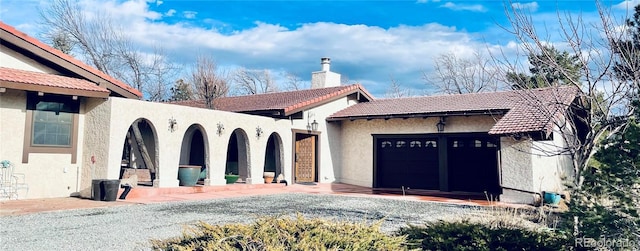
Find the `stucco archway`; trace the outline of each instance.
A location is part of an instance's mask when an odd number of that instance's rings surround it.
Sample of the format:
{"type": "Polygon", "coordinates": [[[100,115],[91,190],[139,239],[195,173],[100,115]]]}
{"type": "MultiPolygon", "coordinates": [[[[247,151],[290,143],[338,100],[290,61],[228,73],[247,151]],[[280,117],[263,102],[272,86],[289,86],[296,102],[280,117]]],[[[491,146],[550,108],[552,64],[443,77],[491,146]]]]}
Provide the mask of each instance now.
{"type": "Polygon", "coordinates": [[[201,166],[201,171],[202,173],[199,180],[205,179],[208,177],[209,159],[209,146],[205,130],[200,124],[192,124],[186,131],[182,140],[180,156],[179,165],[194,165],[201,166]]]}
{"type": "Polygon", "coordinates": [[[120,178],[126,178],[135,173],[138,177],[138,185],[153,185],[153,181],[159,178],[158,147],[158,138],[155,128],[151,122],[144,118],[139,118],[130,125],[124,140],[124,145],[122,155],[120,178]]]}
{"type": "Polygon", "coordinates": [[[230,137],[227,150],[227,158],[226,162],[225,175],[230,173],[239,175],[241,181],[245,181],[249,178],[251,178],[250,153],[249,141],[246,132],[242,129],[239,128],[234,130],[230,137]]]}
{"type": "MultiPolygon", "coordinates": [[[[264,168],[264,172],[275,172],[275,177],[278,177],[278,175],[283,174],[283,164],[284,160],[283,151],[283,146],[281,138],[278,134],[274,132],[270,135],[268,139],[265,153],[264,168]]],[[[273,182],[278,182],[275,178],[273,182]]]]}

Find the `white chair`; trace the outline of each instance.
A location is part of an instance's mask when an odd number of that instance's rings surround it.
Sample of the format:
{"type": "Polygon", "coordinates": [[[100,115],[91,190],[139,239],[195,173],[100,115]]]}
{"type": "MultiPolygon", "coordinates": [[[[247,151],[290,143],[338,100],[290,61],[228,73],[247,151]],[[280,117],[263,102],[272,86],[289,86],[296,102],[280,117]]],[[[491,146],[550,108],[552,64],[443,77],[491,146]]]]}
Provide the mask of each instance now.
{"type": "Polygon", "coordinates": [[[21,173],[14,173],[14,165],[10,162],[5,160],[5,161],[0,162],[0,199],[18,199],[19,190],[25,190],[25,197],[28,192],[29,188],[26,182],[26,176],[21,173]]]}

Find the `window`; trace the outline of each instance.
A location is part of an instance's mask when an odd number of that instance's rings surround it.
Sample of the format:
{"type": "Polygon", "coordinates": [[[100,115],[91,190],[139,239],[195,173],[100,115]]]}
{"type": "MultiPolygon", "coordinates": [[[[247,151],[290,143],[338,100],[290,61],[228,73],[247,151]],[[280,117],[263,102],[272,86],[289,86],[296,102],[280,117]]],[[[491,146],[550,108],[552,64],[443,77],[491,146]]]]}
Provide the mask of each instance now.
{"type": "Polygon", "coordinates": [[[33,124],[31,142],[32,146],[50,146],[71,147],[73,120],[73,113],[78,113],[79,107],[77,100],[57,96],[43,97],[33,94],[28,97],[27,110],[33,110],[33,124]]]}
{"type": "Polygon", "coordinates": [[[41,96],[34,92],[27,93],[27,118],[25,128],[25,138],[23,154],[23,163],[27,163],[29,153],[65,153],[72,154],[72,163],[75,163],[77,146],[76,142],[78,127],[78,118],[80,101],[69,96],[49,94],[41,96]]]}
{"type": "Polygon", "coordinates": [[[34,113],[32,141],[32,145],[65,146],[71,146],[72,113],[60,113],[56,114],[56,112],[36,110],[34,113]]]}
{"type": "Polygon", "coordinates": [[[460,140],[454,140],[452,146],[455,148],[464,147],[464,142],[460,140]]]}

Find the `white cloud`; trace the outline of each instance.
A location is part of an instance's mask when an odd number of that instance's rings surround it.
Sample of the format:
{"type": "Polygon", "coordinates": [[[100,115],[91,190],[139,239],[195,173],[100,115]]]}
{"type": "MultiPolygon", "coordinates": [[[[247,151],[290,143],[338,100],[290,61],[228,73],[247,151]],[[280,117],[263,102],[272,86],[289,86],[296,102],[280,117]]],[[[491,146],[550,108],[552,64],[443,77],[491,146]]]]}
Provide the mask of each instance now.
{"type": "MultiPolygon", "coordinates": [[[[324,22],[308,23],[289,28],[276,24],[257,22],[253,27],[234,31],[224,23],[214,20],[209,20],[205,27],[193,25],[193,20],[175,23],[155,22],[154,20],[168,14],[151,11],[148,6],[154,4],[139,0],[131,0],[123,2],[91,0],[80,0],[86,3],[83,10],[89,13],[103,11],[115,20],[144,52],[148,53],[159,47],[174,62],[187,68],[193,64],[198,56],[204,54],[213,56],[222,68],[231,69],[237,66],[260,69],[269,69],[275,72],[291,72],[308,81],[312,72],[320,69],[320,58],[327,56],[332,58],[332,69],[353,81],[361,82],[374,96],[381,97],[389,86],[389,76],[393,76],[404,87],[416,90],[423,90],[427,88],[422,78],[422,72],[433,70],[433,59],[443,53],[454,51],[464,54],[487,48],[485,42],[475,34],[459,30],[454,27],[433,23],[416,26],[403,25],[387,28],[365,25],[352,25],[324,22]]],[[[503,45],[488,45],[500,49],[503,45]]]]}
{"type": "Polygon", "coordinates": [[[195,19],[197,14],[197,12],[193,11],[183,11],[182,13],[185,18],[190,19],[195,19]]]}
{"type": "Polygon", "coordinates": [[[167,11],[164,15],[165,16],[170,17],[174,16],[177,11],[175,9],[171,9],[167,11]]]}
{"type": "Polygon", "coordinates": [[[537,2],[523,3],[516,2],[511,4],[514,9],[526,10],[531,12],[535,12],[538,10],[539,6],[537,2]]]}
{"type": "Polygon", "coordinates": [[[640,0],[624,0],[618,4],[614,5],[614,8],[624,10],[632,11],[635,6],[640,4],[640,0]]]}
{"type": "Polygon", "coordinates": [[[483,5],[479,4],[467,5],[469,4],[457,4],[452,2],[448,2],[439,6],[445,8],[446,8],[457,11],[463,11],[482,12],[486,12],[487,10],[483,5]]]}

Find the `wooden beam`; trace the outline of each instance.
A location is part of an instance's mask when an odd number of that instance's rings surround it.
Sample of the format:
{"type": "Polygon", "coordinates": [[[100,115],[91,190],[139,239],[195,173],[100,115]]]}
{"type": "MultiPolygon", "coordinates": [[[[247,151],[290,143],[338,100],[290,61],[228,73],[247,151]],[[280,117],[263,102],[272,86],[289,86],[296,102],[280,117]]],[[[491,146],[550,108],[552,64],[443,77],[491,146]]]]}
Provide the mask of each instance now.
{"type": "Polygon", "coordinates": [[[149,155],[138,125],[139,122],[134,122],[131,126],[131,127],[136,143],[141,154],[144,162],[147,167],[152,175],[153,177],[156,172],[156,169],[149,155]]]}

